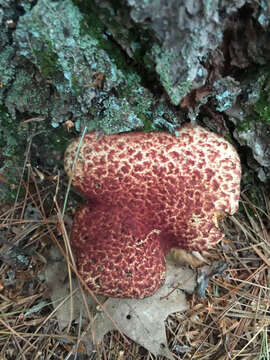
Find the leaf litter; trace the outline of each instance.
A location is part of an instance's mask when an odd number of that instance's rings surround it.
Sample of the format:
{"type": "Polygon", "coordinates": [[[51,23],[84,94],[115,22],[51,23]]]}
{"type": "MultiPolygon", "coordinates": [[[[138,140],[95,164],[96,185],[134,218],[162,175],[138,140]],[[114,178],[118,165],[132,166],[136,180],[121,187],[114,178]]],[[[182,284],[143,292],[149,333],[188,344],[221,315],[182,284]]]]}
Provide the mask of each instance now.
{"type": "MultiPolygon", "coordinates": [[[[149,359],[154,357],[139,345],[137,338],[133,341],[131,335],[125,333],[125,323],[129,323],[130,307],[128,302],[118,311],[119,299],[99,300],[100,304],[93,306],[93,318],[89,318],[84,301],[80,308],[80,314],[66,309],[64,318],[71,324],[70,328],[65,326],[57,312],[69,298],[73,300],[69,305],[76,304],[75,294],[84,297],[77,283],[72,284],[72,292],[67,286],[68,294],[59,294],[52,300],[52,293],[44,275],[52,264],[48,255],[49,250],[57,240],[63,247],[62,235],[56,220],[58,213],[51,195],[56,187],[61,183],[57,177],[47,174],[41,183],[32,179],[33,173],[31,166],[27,166],[29,174],[27,184],[22,183],[26,190],[25,198],[21,201],[16,201],[15,205],[1,204],[0,213],[0,231],[2,242],[0,246],[0,299],[0,357],[9,360],[16,359],[20,352],[22,359],[32,359],[36,356],[42,356],[47,359],[67,359],[73,356],[85,356],[89,359],[149,359]],[[114,305],[121,316],[122,322],[116,323],[113,313],[114,328],[108,323],[107,329],[118,328],[106,334],[99,346],[98,341],[106,330],[105,325],[97,319],[109,317],[109,308],[114,305]],[[29,204],[41,214],[34,219],[25,219],[24,213],[29,204]],[[28,262],[23,264],[22,270],[19,262],[13,261],[27,255],[28,262]],[[15,246],[16,253],[10,254],[10,246],[15,246]],[[82,339],[87,346],[81,347],[82,339]],[[93,342],[91,332],[96,334],[93,342]],[[92,347],[88,346],[91,341],[92,347]]],[[[187,309],[170,313],[165,322],[161,321],[166,329],[165,347],[174,353],[168,354],[174,358],[189,359],[221,358],[225,360],[234,359],[265,359],[269,358],[270,290],[269,260],[270,252],[270,203],[269,196],[263,192],[263,201],[259,204],[252,198],[250,189],[243,189],[240,212],[224,222],[224,232],[226,236],[220,244],[208,254],[208,262],[221,261],[227,264],[227,268],[221,276],[210,278],[204,300],[194,292],[186,300],[187,309]]],[[[63,287],[66,281],[64,271],[69,265],[63,256],[63,262],[54,259],[61,264],[62,278],[57,287],[63,287]]],[[[64,203],[63,188],[58,194],[58,200],[62,207],[64,203]]],[[[72,208],[76,205],[71,200],[66,212],[72,217],[72,208]]],[[[131,308],[134,313],[145,311],[131,308]]],[[[71,278],[76,281],[76,272],[71,278]]],[[[149,337],[155,336],[152,330],[149,337]]],[[[174,290],[170,296],[178,292],[174,290]]]]}
{"type": "MultiPolygon", "coordinates": [[[[187,310],[189,306],[186,297],[185,292],[192,293],[196,286],[196,279],[195,272],[186,267],[180,267],[170,262],[167,266],[165,283],[153,296],[142,299],[131,299],[109,298],[103,303],[105,311],[100,310],[98,305],[90,295],[86,295],[87,303],[91,310],[96,312],[93,325],[95,330],[96,341],[100,344],[105,334],[116,329],[114,323],[110,320],[112,318],[122,332],[126,336],[145,348],[155,355],[163,355],[170,359],[174,359],[168,347],[165,328],[165,321],[170,314],[187,310]],[[111,317],[107,317],[108,313],[111,317]]],[[[67,269],[58,251],[58,258],[56,258],[57,249],[52,248],[50,253],[55,262],[46,269],[46,280],[50,290],[50,296],[56,308],[56,314],[60,328],[63,329],[69,324],[70,317],[69,283],[62,280],[67,278],[67,269]],[[60,307],[58,306],[59,300],[67,298],[67,301],[60,307]]],[[[79,292],[75,292],[74,296],[72,317],[77,323],[81,313],[84,322],[87,320],[87,313],[83,307],[83,303],[79,292]]],[[[75,279],[73,289],[79,288],[75,279]]],[[[104,300],[104,297],[99,297],[100,301],[104,300]]]]}

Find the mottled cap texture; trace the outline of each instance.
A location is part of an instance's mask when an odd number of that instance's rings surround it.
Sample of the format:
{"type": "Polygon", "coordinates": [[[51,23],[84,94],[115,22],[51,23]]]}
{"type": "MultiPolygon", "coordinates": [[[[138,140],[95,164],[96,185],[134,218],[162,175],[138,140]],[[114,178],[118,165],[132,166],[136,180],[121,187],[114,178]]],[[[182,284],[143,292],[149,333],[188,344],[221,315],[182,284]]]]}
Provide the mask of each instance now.
{"type": "MultiPolygon", "coordinates": [[[[107,243],[109,255],[129,246],[130,250],[134,231],[139,231],[136,238],[147,239],[150,233],[149,244],[157,237],[164,256],[157,260],[159,264],[163,263],[165,254],[173,247],[189,250],[203,251],[213,247],[223,236],[218,227],[218,218],[224,214],[232,214],[237,210],[240,193],[241,166],[238,155],[233,146],[223,138],[198,126],[186,125],[179,129],[176,136],[166,132],[146,133],[142,132],[128,133],[98,137],[96,133],[87,133],[81,145],[75,166],[73,164],[80,140],[76,139],[68,147],[65,154],[65,168],[68,175],[72,176],[73,184],[88,200],[88,205],[83,206],[75,217],[72,234],[73,243],[78,259],[78,265],[85,274],[89,271],[89,283],[93,281],[92,266],[80,265],[83,260],[86,265],[87,253],[95,254],[102,244],[104,254],[107,243]],[[124,221],[127,208],[129,216],[125,226],[128,230],[128,235],[122,236],[120,229],[124,221]],[[89,235],[83,245],[81,232],[88,227],[89,235]],[[106,229],[106,234],[102,238],[103,229],[106,229]],[[111,234],[107,223],[111,224],[111,234]],[[83,247],[85,255],[81,255],[83,247]]],[[[148,241],[145,241],[144,252],[154,258],[153,248],[147,248],[148,241]]],[[[109,296],[115,296],[115,282],[110,281],[109,286],[112,290],[111,295],[106,291],[109,296]]],[[[158,271],[159,280],[163,276],[160,264],[158,271]]],[[[124,297],[127,293],[126,286],[122,293],[124,297]]],[[[144,275],[148,278],[148,267],[144,275]]],[[[122,278],[117,272],[119,283],[122,278]]],[[[142,264],[147,257],[143,257],[142,264]]]]}
{"type": "Polygon", "coordinates": [[[116,206],[108,207],[102,204],[93,207],[88,204],[84,204],[76,214],[72,230],[73,245],[75,248],[77,260],[78,270],[88,287],[98,294],[113,297],[142,298],[152,295],[161,286],[165,279],[165,271],[166,271],[164,254],[160,244],[159,231],[154,229],[150,230],[150,227],[144,219],[139,219],[127,207],[125,208],[116,206]]]}

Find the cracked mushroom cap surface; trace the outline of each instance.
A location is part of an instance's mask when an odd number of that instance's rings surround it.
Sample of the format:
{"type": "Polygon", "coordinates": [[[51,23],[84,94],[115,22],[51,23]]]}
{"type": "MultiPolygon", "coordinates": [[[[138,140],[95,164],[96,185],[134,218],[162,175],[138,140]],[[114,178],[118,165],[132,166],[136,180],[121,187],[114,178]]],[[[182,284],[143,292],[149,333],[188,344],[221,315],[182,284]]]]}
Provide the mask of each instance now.
{"type": "MultiPolygon", "coordinates": [[[[96,133],[87,133],[81,145],[73,174],[73,184],[91,203],[91,209],[101,203],[110,211],[115,205],[118,209],[127,205],[135,218],[139,214],[143,217],[151,230],[160,230],[160,243],[165,255],[173,247],[189,250],[203,251],[213,247],[223,236],[218,227],[218,219],[223,214],[233,214],[237,210],[240,193],[241,168],[238,154],[231,144],[221,137],[199,126],[185,125],[178,130],[177,136],[164,132],[154,132],[150,133],[136,132],[113,135],[105,135],[99,138],[96,133]]],[[[73,163],[80,139],[76,139],[68,147],[65,154],[65,171],[71,176],[73,163]]],[[[100,222],[100,232],[103,227],[100,222]]],[[[75,236],[72,242],[76,243],[75,236]]]]}
{"type": "Polygon", "coordinates": [[[113,297],[138,298],[143,298],[154,294],[163,283],[165,279],[165,259],[163,250],[160,244],[159,231],[151,228],[143,218],[135,215],[129,210],[128,206],[124,207],[113,206],[109,209],[101,203],[93,207],[86,203],[77,211],[72,228],[73,247],[76,253],[78,270],[88,287],[97,294],[113,297]]]}

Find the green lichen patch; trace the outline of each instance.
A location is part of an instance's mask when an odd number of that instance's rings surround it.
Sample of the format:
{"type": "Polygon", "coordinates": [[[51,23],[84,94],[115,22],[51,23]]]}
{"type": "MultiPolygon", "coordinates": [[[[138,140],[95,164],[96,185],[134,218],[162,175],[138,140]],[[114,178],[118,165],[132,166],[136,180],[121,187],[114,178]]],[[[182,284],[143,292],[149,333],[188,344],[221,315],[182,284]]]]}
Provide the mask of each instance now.
{"type": "Polygon", "coordinates": [[[152,56],[154,56],[156,63],[156,72],[159,74],[161,82],[168,94],[172,103],[175,105],[179,105],[181,99],[185,97],[189,93],[191,89],[191,82],[187,81],[183,81],[177,84],[175,82],[175,78],[172,77],[171,72],[171,65],[172,59],[176,59],[177,55],[173,51],[161,49],[156,43],[152,48],[152,56]]]}
{"type": "Polygon", "coordinates": [[[33,89],[32,94],[28,91],[27,81],[24,74],[16,78],[16,85],[8,91],[5,103],[9,110],[14,114],[16,110],[39,113],[50,117],[53,126],[56,127],[68,120],[72,120],[77,130],[82,129],[86,124],[92,129],[101,129],[105,131],[120,132],[135,129],[144,126],[140,118],[151,118],[151,108],[153,104],[153,96],[142,84],[141,78],[132,67],[130,67],[122,50],[111,38],[107,27],[99,20],[92,2],[75,1],[76,5],[69,0],[59,1],[40,0],[30,11],[20,18],[14,36],[15,43],[18,48],[16,55],[36,68],[29,77],[35,84],[36,75],[40,75],[43,79],[44,89],[33,89]],[[47,104],[41,103],[39,99],[47,99],[47,104]],[[21,91],[24,86],[27,92],[21,91]],[[49,89],[49,94],[43,93],[49,89]]]}
{"type": "Polygon", "coordinates": [[[59,63],[58,62],[58,57],[56,53],[54,51],[51,43],[49,42],[44,42],[44,46],[41,50],[33,49],[33,53],[36,59],[36,64],[40,70],[43,76],[47,79],[54,79],[57,74],[60,70],[61,72],[61,67],[59,63]]]}
{"type": "MultiPolygon", "coordinates": [[[[55,129],[51,127],[49,121],[42,117],[30,118],[26,115],[19,120],[14,120],[5,107],[0,106],[0,174],[11,184],[9,185],[0,181],[0,201],[13,201],[17,195],[18,185],[22,176],[26,176],[23,172],[26,159],[34,167],[36,167],[42,171],[55,171],[55,167],[60,168],[63,166],[62,161],[63,154],[68,142],[75,135],[68,132],[65,127],[55,129]],[[31,145],[28,149],[29,143],[31,145]]],[[[19,195],[23,196],[24,192],[22,187],[19,195]]]]}
{"type": "Polygon", "coordinates": [[[251,68],[246,78],[241,79],[243,82],[242,87],[247,99],[242,101],[244,109],[243,114],[246,113],[237,123],[236,127],[239,132],[245,132],[252,128],[256,122],[262,122],[266,124],[270,125],[270,65],[265,66],[260,68],[256,67],[251,68]]]}
{"type": "Polygon", "coordinates": [[[4,95],[14,76],[15,72],[15,68],[13,64],[12,65],[11,60],[14,55],[14,50],[11,46],[7,46],[1,51],[0,62],[0,102],[2,102],[4,95]]]}
{"type": "Polygon", "coordinates": [[[25,67],[21,69],[17,69],[15,78],[6,95],[5,100],[5,105],[9,110],[14,119],[16,118],[16,110],[22,113],[33,113],[38,114],[47,115],[50,107],[50,94],[51,92],[49,84],[41,78],[38,79],[38,75],[33,65],[28,62],[25,67]]]}
{"type": "Polygon", "coordinates": [[[242,171],[241,188],[244,195],[242,199],[239,204],[239,210],[244,216],[247,211],[249,215],[256,218],[257,214],[264,215],[266,210],[265,205],[265,200],[264,195],[265,187],[258,183],[257,178],[254,173],[250,168],[243,164],[242,167],[242,171]]]}
{"type": "Polygon", "coordinates": [[[28,134],[25,128],[19,126],[19,122],[14,121],[4,106],[0,106],[0,172],[3,177],[11,184],[9,185],[3,182],[0,182],[0,201],[9,201],[14,200],[17,193],[16,186],[18,183],[20,178],[21,172],[24,162],[25,144],[27,143],[26,139],[28,134]]]}
{"type": "Polygon", "coordinates": [[[3,162],[3,158],[5,157],[11,160],[14,159],[15,161],[18,157],[18,155],[22,155],[24,151],[23,146],[27,137],[27,132],[25,128],[20,126],[18,121],[14,121],[4,106],[0,106],[0,138],[2,161],[0,167],[4,166],[3,162]]]}
{"type": "Polygon", "coordinates": [[[265,82],[260,93],[260,95],[259,99],[254,106],[254,111],[257,119],[261,121],[263,121],[270,125],[270,75],[265,82]]]}
{"type": "Polygon", "coordinates": [[[247,116],[243,119],[240,121],[238,121],[236,127],[237,131],[241,132],[245,132],[249,130],[253,125],[254,120],[253,116],[249,116],[251,115],[247,116]]]}
{"type": "Polygon", "coordinates": [[[98,8],[93,1],[73,0],[73,2],[80,10],[83,15],[83,18],[80,25],[80,32],[81,36],[90,36],[97,40],[97,48],[104,50],[109,56],[112,61],[120,68],[125,71],[130,71],[127,65],[126,58],[121,49],[122,48],[118,46],[111,40],[112,34],[110,28],[114,30],[116,36],[122,38],[130,35],[126,31],[115,19],[115,10],[111,7],[98,8]]]}

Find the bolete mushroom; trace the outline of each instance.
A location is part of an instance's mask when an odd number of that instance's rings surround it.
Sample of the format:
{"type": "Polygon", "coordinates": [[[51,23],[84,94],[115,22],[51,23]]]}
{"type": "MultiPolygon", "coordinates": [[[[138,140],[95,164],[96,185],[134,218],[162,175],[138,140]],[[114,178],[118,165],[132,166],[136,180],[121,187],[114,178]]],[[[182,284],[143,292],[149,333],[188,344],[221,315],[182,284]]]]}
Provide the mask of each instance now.
{"type": "Polygon", "coordinates": [[[165,272],[165,257],[171,248],[202,251],[211,248],[224,237],[218,227],[219,215],[232,214],[237,210],[240,192],[241,167],[237,151],[225,139],[199,126],[184,125],[178,131],[176,136],[166,132],[155,132],[151,133],[137,132],[114,135],[105,135],[98,139],[96,133],[87,133],[80,147],[79,154],[73,174],[72,168],[79,143],[79,139],[74,140],[68,147],[65,154],[65,168],[68,175],[73,177],[73,185],[89,200],[76,214],[72,230],[72,243],[76,253],[78,269],[88,286],[98,294],[119,297],[144,297],[152,295],[163,283],[165,272]]]}

